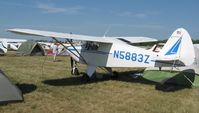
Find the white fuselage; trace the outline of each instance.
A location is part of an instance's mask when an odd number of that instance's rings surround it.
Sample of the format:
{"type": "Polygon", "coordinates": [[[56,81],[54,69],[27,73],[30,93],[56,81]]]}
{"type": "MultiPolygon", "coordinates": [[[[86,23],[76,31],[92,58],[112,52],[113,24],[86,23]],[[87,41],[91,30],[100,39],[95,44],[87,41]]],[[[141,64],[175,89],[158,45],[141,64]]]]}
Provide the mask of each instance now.
{"type": "Polygon", "coordinates": [[[88,48],[88,47],[84,45],[80,46],[75,46],[76,50],[72,47],[67,48],[72,51],[75,54],[73,54],[69,51],[68,51],[72,58],[78,62],[82,63],[86,63],[88,65],[106,67],[154,67],[155,63],[156,62],[154,62],[157,57],[157,53],[141,48],[126,44],[122,43],[105,44],[101,43],[100,43],[98,48],[91,48],[93,47],[88,48]],[[76,52],[77,49],[80,54],[80,55],[76,52]],[[83,58],[84,60],[82,60],[82,56],[83,58]],[[84,62],[85,59],[86,62],[84,62]]]}

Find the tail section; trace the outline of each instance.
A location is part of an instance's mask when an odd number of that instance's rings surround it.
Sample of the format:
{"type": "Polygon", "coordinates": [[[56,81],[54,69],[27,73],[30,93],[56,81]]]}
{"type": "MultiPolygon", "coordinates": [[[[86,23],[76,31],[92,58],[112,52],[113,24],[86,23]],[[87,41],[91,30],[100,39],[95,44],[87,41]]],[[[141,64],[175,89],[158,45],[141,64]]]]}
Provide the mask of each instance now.
{"type": "Polygon", "coordinates": [[[191,38],[189,34],[185,29],[181,28],[180,28],[173,32],[173,33],[164,46],[158,55],[161,61],[179,61],[185,65],[190,65],[194,63],[195,58],[195,54],[193,44],[191,38]]]}
{"type": "Polygon", "coordinates": [[[0,50],[3,54],[6,53],[7,53],[7,51],[8,43],[6,41],[2,41],[1,43],[0,41],[0,50]]]}

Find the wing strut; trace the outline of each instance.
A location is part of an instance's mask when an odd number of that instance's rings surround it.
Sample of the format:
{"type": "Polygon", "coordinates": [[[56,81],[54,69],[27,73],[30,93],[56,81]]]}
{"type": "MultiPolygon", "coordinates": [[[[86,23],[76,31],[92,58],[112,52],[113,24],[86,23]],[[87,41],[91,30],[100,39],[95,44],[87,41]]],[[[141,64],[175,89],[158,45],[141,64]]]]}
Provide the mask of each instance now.
{"type": "MultiPolygon", "coordinates": [[[[83,61],[86,65],[88,63],[86,61],[76,48],[74,46],[70,40],[68,39],[66,40],[70,43],[73,48],[77,53],[83,61]]],[[[51,38],[53,39],[57,42],[61,44],[65,49],[69,51],[74,55],[77,57],[79,57],[75,54],[73,53],[75,52],[73,52],[69,49],[61,42],[54,37],[51,38]]]]}

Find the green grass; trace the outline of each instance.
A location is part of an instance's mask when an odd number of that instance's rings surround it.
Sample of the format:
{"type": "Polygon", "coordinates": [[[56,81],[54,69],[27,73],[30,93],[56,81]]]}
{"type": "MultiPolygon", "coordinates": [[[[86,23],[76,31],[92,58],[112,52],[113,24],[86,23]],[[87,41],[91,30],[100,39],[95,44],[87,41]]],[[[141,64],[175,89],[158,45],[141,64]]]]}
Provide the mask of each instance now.
{"type": "MultiPolygon", "coordinates": [[[[127,71],[136,70],[132,68],[119,68],[113,70],[120,71],[118,80],[111,80],[109,75],[103,75],[104,79],[100,80],[98,79],[94,79],[88,83],[82,82],[80,76],[71,76],[70,71],[70,65],[68,57],[58,57],[59,62],[53,62],[53,58],[49,56],[47,58],[43,68],[42,67],[43,62],[46,57],[29,57],[31,56],[22,57],[11,55],[0,57],[0,67],[8,76],[13,82],[19,85],[24,93],[24,102],[16,103],[9,104],[4,106],[0,106],[0,113],[199,113],[199,89],[195,88],[183,88],[179,90],[168,92],[156,89],[156,84],[152,83],[142,80],[136,80],[131,77],[127,71]]],[[[82,73],[85,69],[85,65],[80,65],[80,70],[82,73]]],[[[100,73],[105,73],[102,69],[96,70],[100,73]]]]}

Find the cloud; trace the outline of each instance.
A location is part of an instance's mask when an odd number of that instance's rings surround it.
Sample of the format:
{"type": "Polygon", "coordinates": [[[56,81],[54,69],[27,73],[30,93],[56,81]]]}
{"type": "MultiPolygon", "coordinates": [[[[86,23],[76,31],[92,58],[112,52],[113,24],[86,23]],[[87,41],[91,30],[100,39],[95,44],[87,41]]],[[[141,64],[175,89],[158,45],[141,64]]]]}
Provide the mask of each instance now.
{"type": "Polygon", "coordinates": [[[136,18],[144,18],[148,17],[148,14],[142,13],[138,13],[134,15],[136,18]]]}
{"type": "Polygon", "coordinates": [[[122,12],[116,15],[123,17],[132,17],[142,19],[146,18],[152,15],[156,15],[159,13],[155,12],[141,12],[137,13],[128,11],[123,11],[125,12],[122,12]]]}
{"type": "MultiPolygon", "coordinates": [[[[146,29],[144,28],[151,29],[161,29],[166,28],[162,25],[156,24],[146,24],[148,23],[144,24],[121,24],[123,23],[119,24],[118,23],[116,24],[112,24],[109,26],[116,27],[126,27],[130,28],[143,29],[143,28],[146,29]]],[[[106,23],[105,25],[107,25],[106,23]]]]}
{"type": "Polygon", "coordinates": [[[0,5],[8,6],[17,7],[23,7],[30,8],[34,8],[34,7],[28,4],[17,2],[11,1],[13,2],[7,1],[2,1],[1,0],[0,5]]]}
{"type": "Polygon", "coordinates": [[[135,13],[127,11],[123,12],[122,12],[118,14],[119,16],[126,17],[133,17],[140,18],[144,18],[148,17],[148,14],[144,13],[135,13]]]}
{"type": "Polygon", "coordinates": [[[72,14],[76,14],[80,13],[80,12],[83,8],[79,6],[71,7],[64,8],[62,7],[58,7],[53,4],[47,4],[39,3],[37,6],[37,8],[41,9],[43,13],[57,13],[72,14]]]}
{"type": "Polygon", "coordinates": [[[117,15],[121,16],[132,16],[132,13],[128,11],[124,12],[122,12],[117,15]]]}

